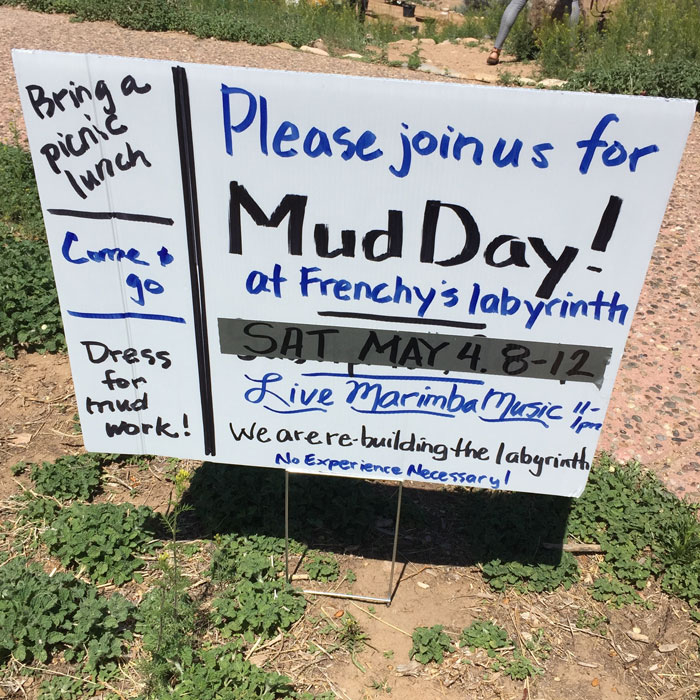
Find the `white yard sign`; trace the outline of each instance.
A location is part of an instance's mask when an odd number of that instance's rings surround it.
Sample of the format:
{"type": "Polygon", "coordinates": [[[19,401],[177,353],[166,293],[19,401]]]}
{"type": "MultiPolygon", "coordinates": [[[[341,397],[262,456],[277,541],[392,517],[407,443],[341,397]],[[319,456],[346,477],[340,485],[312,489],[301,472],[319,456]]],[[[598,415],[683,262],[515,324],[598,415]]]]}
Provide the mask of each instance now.
{"type": "Polygon", "coordinates": [[[576,496],[584,487],[636,304],[693,115],[693,102],[278,72],[98,56],[15,51],[14,60],[54,265],[86,448],[96,451],[157,454],[337,475],[427,482],[576,496]]]}

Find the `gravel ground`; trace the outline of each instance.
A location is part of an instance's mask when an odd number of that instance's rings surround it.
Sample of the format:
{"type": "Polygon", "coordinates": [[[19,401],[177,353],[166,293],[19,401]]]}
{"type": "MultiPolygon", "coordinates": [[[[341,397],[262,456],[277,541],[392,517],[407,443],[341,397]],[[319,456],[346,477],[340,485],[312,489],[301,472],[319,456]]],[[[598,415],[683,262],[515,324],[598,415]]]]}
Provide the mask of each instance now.
{"type": "MultiPolygon", "coordinates": [[[[601,437],[600,448],[612,451],[621,460],[637,458],[656,471],[673,492],[700,502],[700,402],[698,398],[700,370],[700,120],[696,117],[674,188],[635,317],[601,437]]],[[[0,6],[0,141],[11,142],[15,128],[23,139],[23,125],[10,54],[10,48],[42,49],[107,54],[302,71],[350,74],[411,79],[440,80],[440,76],[418,75],[413,71],[274,48],[199,39],[180,33],[153,34],[122,29],[110,23],[77,23],[62,15],[46,15],[0,6]]],[[[482,57],[481,49],[464,47],[464,51],[476,51],[482,57]]]]}

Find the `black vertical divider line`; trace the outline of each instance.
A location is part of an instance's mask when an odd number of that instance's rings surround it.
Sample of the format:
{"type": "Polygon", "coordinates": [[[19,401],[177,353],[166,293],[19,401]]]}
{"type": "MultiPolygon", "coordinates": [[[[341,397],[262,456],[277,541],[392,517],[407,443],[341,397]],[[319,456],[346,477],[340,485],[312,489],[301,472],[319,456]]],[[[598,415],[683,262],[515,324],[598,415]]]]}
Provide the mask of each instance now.
{"type": "Polygon", "coordinates": [[[216,455],[210,364],[202,258],[192,128],[188,85],[186,71],[182,66],[173,66],[172,69],[181,171],[189,258],[190,274],[201,402],[205,455],[212,456],[216,455]]]}

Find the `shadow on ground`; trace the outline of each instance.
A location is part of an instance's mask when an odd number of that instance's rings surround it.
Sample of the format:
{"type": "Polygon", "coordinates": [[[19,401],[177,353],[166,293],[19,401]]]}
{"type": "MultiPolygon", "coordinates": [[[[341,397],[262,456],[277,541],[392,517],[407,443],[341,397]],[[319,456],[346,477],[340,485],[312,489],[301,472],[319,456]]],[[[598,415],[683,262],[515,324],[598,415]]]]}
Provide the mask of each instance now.
{"type": "MultiPolygon", "coordinates": [[[[435,565],[470,566],[495,559],[526,564],[559,564],[561,552],[542,548],[542,543],[561,543],[564,539],[572,500],[560,497],[459,488],[437,489],[433,487],[405,486],[403,490],[398,560],[435,565]]],[[[291,474],[289,490],[289,536],[308,547],[376,559],[391,559],[398,484],[337,477],[291,474]]],[[[263,535],[284,537],[284,495],[285,474],[283,470],[205,463],[194,473],[184,500],[191,508],[187,515],[186,537],[203,538],[218,534],[263,535]]]]}

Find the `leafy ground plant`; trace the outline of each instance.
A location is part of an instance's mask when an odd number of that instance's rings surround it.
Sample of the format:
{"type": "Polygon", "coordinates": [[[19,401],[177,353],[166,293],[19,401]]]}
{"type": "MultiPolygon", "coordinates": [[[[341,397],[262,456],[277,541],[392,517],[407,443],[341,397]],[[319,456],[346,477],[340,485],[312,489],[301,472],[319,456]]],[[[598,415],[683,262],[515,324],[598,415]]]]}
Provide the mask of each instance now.
{"type": "Polygon", "coordinates": [[[30,476],[38,493],[63,501],[68,500],[88,500],[99,490],[102,465],[102,461],[99,455],[93,454],[60,457],[53,462],[46,462],[30,465],[30,476]]]}
{"type": "Polygon", "coordinates": [[[134,606],[117,593],[108,599],[100,595],[95,586],[87,584],[66,573],[58,573],[49,577],[38,564],[30,564],[22,557],[17,557],[0,567],[0,617],[4,634],[0,635],[0,663],[4,663],[12,656],[22,663],[47,662],[56,652],[61,652],[65,661],[84,664],[87,671],[106,677],[116,671],[116,662],[122,655],[124,643],[132,638],[130,630],[134,606]]]}
{"type": "Polygon", "coordinates": [[[14,358],[18,349],[40,352],[53,352],[65,350],[65,342],[54,280],[47,243],[43,240],[22,237],[20,233],[0,220],[0,294],[3,300],[0,310],[0,346],[8,357],[14,358]]]}
{"type": "Polygon", "coordinates": [[[601,545],[604,555],[600,568],[602,576],[594,582],[593,598],[619,605],[644,602],[637,592],[643,590],[651,578],[659,578],[663,590],[687,601],[692,609],[700,600],[700,525],[697,520],[697,507],[680,501],[667,491],[654,475],[644,471],[638,463],[619,465],[604,455],[597,467],[592,471],[584,494],[574,502],[569,521],[569,533],[585,542],[595,542],[601,545]]]}
{"type": "Polygon", "coordinates": [[[513,656],[504,660],[497,659],[491,667],[496,671],[500,671],[514,680],[523,680],[529,677],[543,673],[543,670],[534,666],[521,652],[516,649],[513,653],[513,656]]]}
{"type": "Polygon", "coordinates": [[[14,357],[19,348],[40,352],[65,350],[65,343],[48,247],[46,242],[37,188],[29,153],[20,147],[0,144],[0,295],[3,300],[0,310],[0,347],[8,357],[14,357]]]}
{"type": "Polygon", "coordinates": [[[508,636],[506,630],[489,621],[482,621],[476,620],[468,627],[463,629],[459,643],[460,647],[480,648],[487,651],[488,656],[495,657],[496,650],[508,646],[508,636]]]}
{"type": "Polygon", "coordinates": [[[443,625],[435,625],[431,627],[416,627],[412,635],[413,645],[410,652],[410,658],[414,658],[422,664],[426,664],[433,661],[441,664],[444,659],[444,654],[453,650],[450,638],[443,630],[443,625]]]}
{"type": "Polygon", "coordinates": [[[509,587],[513,587],[522,592],[536,592],[551,591],[561,586],[568,590],[579,579],[578,566],[574,557],[569,552],[564,552],[559,563],[524,563],[517,561],[503,561],[496,559],[485,563],[482,567],[482,573],[492,588],[496,590],[504,590],[509,587]]]}
{"type": "Polygon", "coordinates": [[[256,636],[267,638],[274,636],[278,629],[286,630],[302,616],[307,601],[302,596],[284,581],[252,581],[243,580],[226,589],[212,601],[213,614],[212,621],[225,637],[240,634],[251,644],[256,636]]]}
{"type": "Polygon", "coordinates": [[[320,552],[313,552],[309,554],[305,567],[310,579],[317,581],[336,581],[339,576],[339,565],[337,560],[333,554],[320,552]]]}
{"type": "Polygon", "coordinates": [[[287,677],[274,673],[267,672],[245,660],[240,650],[240,645],[235,643],[203,649],[183,665],[180,681],[172,688],[165,689],[156,697],[183,700],[273,700],[298,697],[287,677]]]}
{"type": "MultiPolygon", "coordinates": [[[[215,539],[217,546],[212,556],[209,572],[213,581],[224,582],[234,582],[242,578],[250,580],[267,579],[273,579],[282,571],[285,548],[284,539],[261,535],[242,536],[232,535],[217,536],[215,539]]],[[[295,543],[290,543],[290,549],[295,551],[301,548],[295,543]]]]}
{"type": "Polygon", "coordinates": [[[100,584],[110,582],[120,585],[132,579],[141,580],[141,576],[136,573],[145,562],[137,555],[153,551],[155,544],[154,512],[146,506],[137,507],[130,504],[84,504],[76,503],[62,509],[49,528],[43,533],[42,538],[52,554],[58,557],[64,566],[80,567],[92,581],[100,584]]]}

